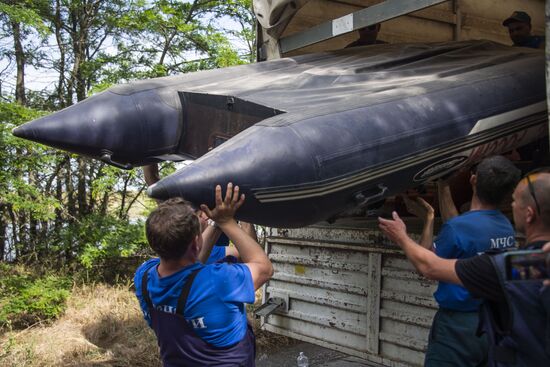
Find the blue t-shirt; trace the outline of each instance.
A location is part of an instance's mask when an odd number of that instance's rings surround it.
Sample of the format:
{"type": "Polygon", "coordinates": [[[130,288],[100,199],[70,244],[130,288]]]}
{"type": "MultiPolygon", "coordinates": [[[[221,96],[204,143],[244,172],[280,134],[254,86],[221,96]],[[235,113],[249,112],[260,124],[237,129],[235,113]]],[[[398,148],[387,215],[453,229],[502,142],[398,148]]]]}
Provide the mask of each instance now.
{"type": "Polygon", "coordinates": [[[208,258],[206,262],[207,265],[215,263],[225,258],[226,256],[226,247],[214,245],[208,258]]]}
{"type": "MultiPolygon", "coordinates": [[[[508,219],[499,210],[477,210],[467,212],[451,219],[444,224],[434,243],[435,253],[440,257],[448,259],[463,259],[472,257],[485,252],[490,249],[506,249],[515,245],[514,229],[508,219]]],[[[440,307],[458,311],[475,311],[479,309],[480,301],[473,298],[467,290],[461,286],[440,281],[434,296],[440,307]]]]}
{"type": "Polygon", "coordinates": [[[216,243],[215,242],[215,246],[228,246],[230,241],[230,240],[226,234],[222,232],[219,237],[216,243]]]}
{"type": "Polygon", "coordinates": [[[517,46],[537,49],[539,48],[541,44],[545,42],[545,37],[539,36],[529,36],[525,41],[524,43],[517,45],[517,46]]]}
{"type": "Polygon", "coordinates": [[[247,320],[245,303],[253,303],[255,299],[255,292],[252,278],[249,268],[243,264],[229,264],[225,263],[208,265],[197,263],[188,266],[169,276],[160,278],[156,269],[160,261],[158,258],[147,261],[137,269],[134,279],[136,287],[136,294],[146,321],[151,327],[151,322],[146,303],[142,296],[141,281],[144,271],[149,271],[147,288],[154,307],[158,310],[170,313],[175,313],[178,299],[181,294],[183,286],[189,275],[196,269],[203,268],[196,277],[190,290],[185,311],[185,317],[189,324],[201,339],[217,347],[226,347],[236,344],[244,338],[247,330],[247,320]]]}

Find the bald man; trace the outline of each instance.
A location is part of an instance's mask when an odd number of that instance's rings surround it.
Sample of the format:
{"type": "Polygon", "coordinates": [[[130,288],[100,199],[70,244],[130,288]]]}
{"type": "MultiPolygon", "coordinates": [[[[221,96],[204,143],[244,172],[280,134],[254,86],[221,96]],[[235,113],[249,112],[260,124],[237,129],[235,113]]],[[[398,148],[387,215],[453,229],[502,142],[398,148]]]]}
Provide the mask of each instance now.
{"type": "MultiPolygon", "coordinates": [[[[487,334],[490,346],[489,359],[489,366],[550,366],[550,287],[544,286],[542,280],[525,282],[510,281],[506,280],[505,254],[501,252],[495,254],[487,253],[467,259],[452,260],[440,258],[436,254],[416,243],[408,235],[404,223],[394,211],[392,220],[379,218],[379,227],[390,239],[400,246],[418,271],[428,278],[464,286],[473,296],[484,301],[480,312],[482,329],[487,334]]],[[[541,249],[550,239],[550,173],[545,172],[527,174],[514,189],[512,207],[516,230],[525,233],[526,243],[521,250],[530,250],[541,249]]]]}

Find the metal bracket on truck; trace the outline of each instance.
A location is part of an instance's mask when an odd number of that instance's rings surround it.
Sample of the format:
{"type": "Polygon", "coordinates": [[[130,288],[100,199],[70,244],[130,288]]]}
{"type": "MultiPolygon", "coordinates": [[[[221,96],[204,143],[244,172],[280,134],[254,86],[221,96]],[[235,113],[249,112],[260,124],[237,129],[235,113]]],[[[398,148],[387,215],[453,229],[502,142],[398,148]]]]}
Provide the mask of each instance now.
{"type": "Polygon", "coordinates": [[[254,312],[256,318],[265,317],[270,315],[277,311],[285,313],[288,313],[289,297],[286,295],[282,297],[270,297],[267,302],[258,307],[254,312]]]}

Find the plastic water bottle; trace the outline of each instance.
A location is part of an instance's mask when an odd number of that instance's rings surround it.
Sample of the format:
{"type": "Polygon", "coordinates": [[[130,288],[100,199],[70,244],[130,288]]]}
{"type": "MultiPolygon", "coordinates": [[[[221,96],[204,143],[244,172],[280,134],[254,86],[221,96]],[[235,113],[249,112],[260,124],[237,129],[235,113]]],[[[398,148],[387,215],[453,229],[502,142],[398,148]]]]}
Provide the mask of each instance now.
{"type": "Polygon", "coordinates": [[[305,353],[301,352],[300,352],[298,357],[297,358],[297,366],[300,367],[308,367],[309,365],[308,357],[303,354],[305,353]]]}

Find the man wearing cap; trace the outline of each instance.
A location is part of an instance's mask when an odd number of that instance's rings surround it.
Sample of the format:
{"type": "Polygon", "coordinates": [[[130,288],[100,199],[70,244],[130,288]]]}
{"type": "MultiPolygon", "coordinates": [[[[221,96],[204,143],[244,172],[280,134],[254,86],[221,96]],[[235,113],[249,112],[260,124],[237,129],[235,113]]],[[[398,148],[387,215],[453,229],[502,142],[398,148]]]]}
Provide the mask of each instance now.
{"type": "Polygon", "coordinates": [[[526,12],[520,11],[515,11],[512,15],[503,21],[503,26],[507,27],[509,32],[510,37],[513,42],[514,46],[540,49],[544,48],[545,41],[544,37],[540,36],[531,35],[531,17],[526,12]]]}

